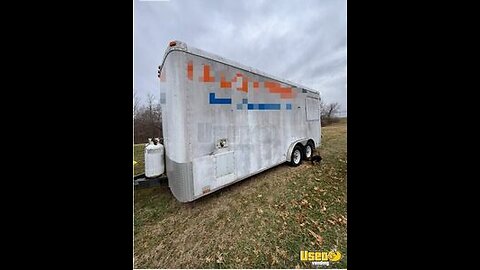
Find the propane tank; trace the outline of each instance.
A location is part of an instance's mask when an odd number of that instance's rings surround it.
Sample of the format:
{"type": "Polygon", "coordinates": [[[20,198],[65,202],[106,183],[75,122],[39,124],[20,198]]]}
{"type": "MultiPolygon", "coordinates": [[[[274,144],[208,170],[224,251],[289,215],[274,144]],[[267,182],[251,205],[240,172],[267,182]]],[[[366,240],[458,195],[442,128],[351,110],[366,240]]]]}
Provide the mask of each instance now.
{"type": "Polygon", "coordinates": [[[147,178],[151,178],[159,176],[164,173],[165,169],[164,164],[164,149],[163,145],[159,143],[159,138],[153,138],[155,139],[148,138],[149,143],[145,146],[145,175],[147,178]]]}

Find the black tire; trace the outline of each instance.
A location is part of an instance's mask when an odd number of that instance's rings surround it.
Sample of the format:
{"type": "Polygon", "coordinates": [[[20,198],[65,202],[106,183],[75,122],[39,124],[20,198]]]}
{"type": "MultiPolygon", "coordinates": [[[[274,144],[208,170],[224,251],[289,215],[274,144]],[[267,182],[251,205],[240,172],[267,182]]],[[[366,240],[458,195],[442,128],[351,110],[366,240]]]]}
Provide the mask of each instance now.
{"type": "Polygon", "coordinates": [[[302,162],[304,154],[303,147],[299,145],[296,145],[293,150],[290,159],[290,165],[294,167],[299,166],[302,162]]]}
{"type": "Polygon", "coordinates": [[[312,141],[308,141],[304,149],[304,160],[309,160],[313,154],[314,148],[313,142],[312,141]],[[310,148],[310,156],[307,156],[308,148],[309,146],[310,148]]]}

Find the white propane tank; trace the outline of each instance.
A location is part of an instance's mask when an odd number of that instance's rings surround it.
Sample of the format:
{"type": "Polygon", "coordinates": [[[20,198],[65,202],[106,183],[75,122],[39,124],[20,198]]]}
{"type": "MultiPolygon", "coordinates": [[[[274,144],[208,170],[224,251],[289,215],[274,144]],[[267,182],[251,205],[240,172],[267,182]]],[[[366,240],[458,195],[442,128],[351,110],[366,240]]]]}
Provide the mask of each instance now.
{"type": "Polygon", "coordinates": [[[163,145],[159,143],[159,138],[152,139],[148,138],[149,142],[145,148],[145,176],[148,178],[157,177],[164,173],[165,169],[164,164],[164,149],[163,145]]]}

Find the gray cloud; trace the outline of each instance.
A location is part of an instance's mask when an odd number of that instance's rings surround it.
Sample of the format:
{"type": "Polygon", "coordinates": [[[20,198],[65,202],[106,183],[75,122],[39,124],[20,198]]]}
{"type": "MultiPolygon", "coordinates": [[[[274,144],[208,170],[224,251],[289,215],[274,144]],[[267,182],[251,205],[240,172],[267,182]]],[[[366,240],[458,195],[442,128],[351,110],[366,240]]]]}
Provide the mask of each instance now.
{"type": "Polygon", "coordinates": [[[158,94],[157,67],[161,62],[165,48],[170,40],[181,40],[190,45],[283,78],[300,83],[320,91],[326,102],[339,102],[344,110],[346,109],[346,2],[342,0],[313,0],[291,1],[268,0],[258,1],[171,0],[167,2],[143,2],[136,0],[134,12],[134,88],[143,100],[148,93],[158,94]]]}

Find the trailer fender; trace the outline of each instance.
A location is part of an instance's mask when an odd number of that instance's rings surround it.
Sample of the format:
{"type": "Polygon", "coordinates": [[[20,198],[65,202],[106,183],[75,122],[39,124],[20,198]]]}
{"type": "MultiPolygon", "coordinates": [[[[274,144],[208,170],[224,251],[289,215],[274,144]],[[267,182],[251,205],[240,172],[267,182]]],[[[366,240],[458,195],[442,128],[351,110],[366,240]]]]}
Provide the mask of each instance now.
{"type": "Polygon", "coordinates": [[[299,143],[300,143],[304,146],[306,145],[309,140],[308,138],[304,138],[297,140],[291,143],[287,151],[286,155],[286,159],[289,163],[291,161],[291,157],[294,147],[299,143]]]}

